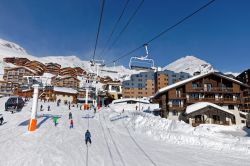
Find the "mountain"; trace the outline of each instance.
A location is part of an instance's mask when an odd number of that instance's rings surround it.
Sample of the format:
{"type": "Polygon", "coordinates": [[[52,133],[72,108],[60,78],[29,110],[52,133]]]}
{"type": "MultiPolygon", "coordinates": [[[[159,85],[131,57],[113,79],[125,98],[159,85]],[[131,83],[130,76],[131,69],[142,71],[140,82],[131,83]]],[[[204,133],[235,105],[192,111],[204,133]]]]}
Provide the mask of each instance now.
{"type": "Polygon", "coordinates": [[[16,44],[12,42],[7,41],[2,39],[0,39],[0,49],[6,51],[15,52],[21,54],[27,54],[26,50],[17,44],[16,44]]]}
{"type": "Polygon", "coordinates": [[[206,73],[210,71],[214,71],[213,66],[209,63],[194,56],[185,56],[175,61],[164,67],[163,66],[163,70],[171,70],[177,72],[185,72],[191,74],[192,76],[195,72],[206,73]]]}
{"type": "MultiPolygon", "coordinates": [[[[30,55],[26,52],[26,50],[17,44],[1,39],[0,40],[0,80],[2,76],[4,71],[4,67],[13,67],[14,65],[7,63],[3,62],[3,58],[8,57],[21,57],[26,58],[30,60],[36,60],[43,63],[55,62],[59,64],[63,67],[80,67],[89,73],[95,73],[97,69],[96,66],[91,66],[90,62],[86,60],[82,60],[78,57],[73,55],[69,56],[54,56],[38,57],[30,55]]],[[[99,67],[99,75],[102,77],[108,76],[112,78],[114,80],[122,80],[130,76],[131,74],[138,73],[137,71],[131,70],[128,69],[122,66],[118,66],[114,67],[113,66],[111,67],[99,67]]]]}

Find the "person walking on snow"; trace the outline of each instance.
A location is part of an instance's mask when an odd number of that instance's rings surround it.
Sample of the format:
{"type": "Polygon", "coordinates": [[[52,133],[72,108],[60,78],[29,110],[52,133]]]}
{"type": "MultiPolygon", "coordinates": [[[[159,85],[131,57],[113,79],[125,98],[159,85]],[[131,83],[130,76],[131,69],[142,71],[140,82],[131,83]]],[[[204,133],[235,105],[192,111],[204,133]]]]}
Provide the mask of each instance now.
{"type": "Polygon", "coordinates": [[[69,119],[72,119],[72,114],[73,113],[69,112],[69,119]]]}
{"type": "Polygon", "coordinates": [[[40,106],[40,111],[43,111],[43,105],[40,106]]]}
{"type": "Polygon", "coordinates": [[[85,140],[86,146],[88,142],[91,144],[91,135],[88,129],[85,133],[85,140]]]}
{"type": "Polygon", "coordinates": [[[70,122],[70,129],[73,128],[73,119],[71,119],[70,122]]]}
{"type": "Polygon", "coordinates": [[[58,122],[58,117],[56,115],[54,118],[53,116],[53,121],[55,126],[57,126],[58,122]]]}
{"type": "Polygon", "coordinates": [[[3,116],[0,116],[0,125],[2,125],[4,120],[3,116]]]}
{"type": "Polygon", "coordinates": [[[50,106],[48,106],[48,111],[50,111],[50,106]]]}

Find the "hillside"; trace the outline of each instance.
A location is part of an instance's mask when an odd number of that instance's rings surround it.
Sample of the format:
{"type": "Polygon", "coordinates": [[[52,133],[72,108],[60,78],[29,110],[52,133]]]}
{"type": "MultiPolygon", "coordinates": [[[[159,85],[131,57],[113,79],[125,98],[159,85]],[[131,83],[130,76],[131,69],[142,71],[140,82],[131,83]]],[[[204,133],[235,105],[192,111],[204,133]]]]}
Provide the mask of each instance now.
{"type": "MultiPolygon", "coordinates": [[[[9,67],[14,65],[3,62],[3,58],[8,57],[18,57],[27,58],[30,60],[36,60],[43,63],[55,62],[59,64],[63,67],[80,67],[89,73],[97,72],[96,71],[96,67],[92,67],[89,61],[83,60],[82,60],[76,56],[72,55],[73,56],[54,56],[38,57],[30,55],[26,52],[26,50],[17,44],[4,40],[0,39],[0,74],[2,78],[4,66],[5,67],[9,67]]],[[[114,67],[102,67],[105,69],[99,68],[99,74],[101,77],[108,76],[112,78],[114,80],[122,80],[134,73],[138,73],[137,71],[131,70],[128,69],[122,66],[118,66],[114,67]]]]}
{"type": "Polygon", "coordinates": [[[193,75],[196,72],[206,73],[214,70],[212,65],[209,63],[194,56],[185,56],[175,61],[164,67],[163,66],[164,71],[165,69],[170,70],[177,72],[185,72],[191,74],[189,75],[193,75]]]}

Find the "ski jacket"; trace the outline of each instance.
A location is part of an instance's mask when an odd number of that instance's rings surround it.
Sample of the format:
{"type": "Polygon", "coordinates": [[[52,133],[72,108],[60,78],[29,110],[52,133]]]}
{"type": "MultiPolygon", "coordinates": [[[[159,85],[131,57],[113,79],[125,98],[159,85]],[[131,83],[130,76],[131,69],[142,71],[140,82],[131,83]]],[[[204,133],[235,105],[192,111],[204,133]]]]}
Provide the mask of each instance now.
{"type": "Polygon", "coordinates": [[[85,135],[85,140],[91,138],[91,136],[90,132],[86,132],[85,135]]]}

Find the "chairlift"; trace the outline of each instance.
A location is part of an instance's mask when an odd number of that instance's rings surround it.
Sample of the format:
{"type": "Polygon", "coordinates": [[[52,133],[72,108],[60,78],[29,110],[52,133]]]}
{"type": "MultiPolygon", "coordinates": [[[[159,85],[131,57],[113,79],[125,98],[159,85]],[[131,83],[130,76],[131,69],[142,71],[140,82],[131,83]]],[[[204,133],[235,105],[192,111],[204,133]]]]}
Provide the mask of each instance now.
{"type": "Polygon", "coordinates": [[[102,67],[105,66],[104,60],[96,60],[92,59],[94,60],[90,60],[91,66],[93,66],[97,65],[102,67]]]}
{"type": "Polygon", "coordinates": [[[154,62],[154,60],[147,57],[149,56],[148,52],[148,47],[147,49],[148,44],[144,44],[145,49],[146,53],[146,55],[145,56],[137,57],[132,57],[130,58],[129,67],[131,69],[141,70],[146,69],[155,69],[154,62]]]}

